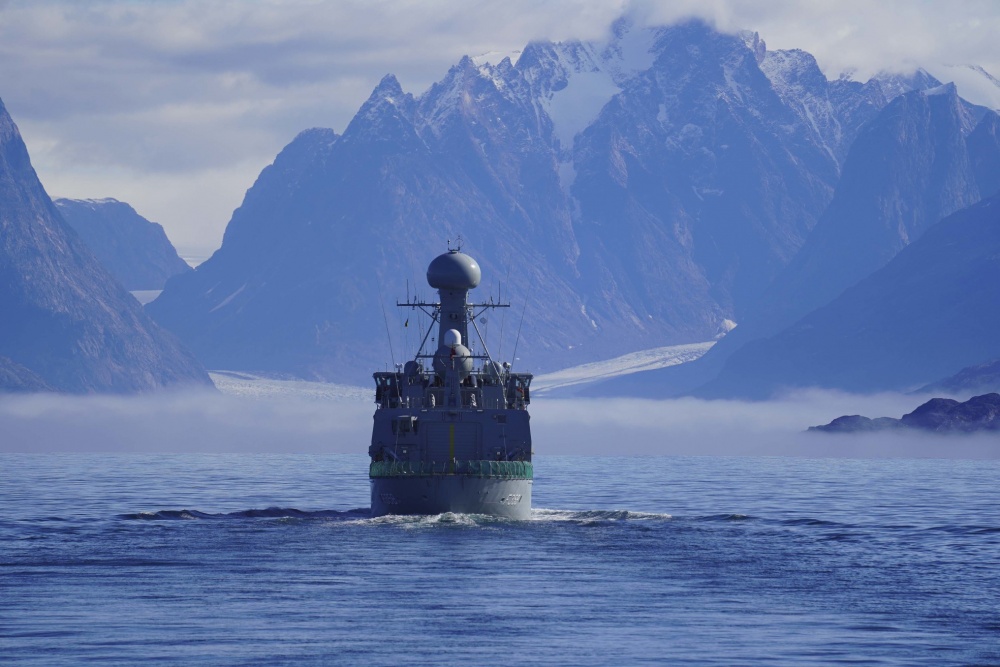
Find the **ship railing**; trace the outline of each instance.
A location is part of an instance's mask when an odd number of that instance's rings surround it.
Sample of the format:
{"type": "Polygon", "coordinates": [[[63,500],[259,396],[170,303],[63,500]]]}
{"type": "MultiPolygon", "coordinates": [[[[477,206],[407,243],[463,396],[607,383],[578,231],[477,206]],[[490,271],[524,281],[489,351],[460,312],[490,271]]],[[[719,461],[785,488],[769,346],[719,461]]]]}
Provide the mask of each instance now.
{"type": "Polygon", "coordinates": [[[424,477],[448,475],[462,475],[485,478],[514,479],[533,479],[533,463],[526,461],[507,461],[473,460],[467,461],[425,462],[421,461],[373,461],[370,465],[370,478],[401,477],[424,477]]]}

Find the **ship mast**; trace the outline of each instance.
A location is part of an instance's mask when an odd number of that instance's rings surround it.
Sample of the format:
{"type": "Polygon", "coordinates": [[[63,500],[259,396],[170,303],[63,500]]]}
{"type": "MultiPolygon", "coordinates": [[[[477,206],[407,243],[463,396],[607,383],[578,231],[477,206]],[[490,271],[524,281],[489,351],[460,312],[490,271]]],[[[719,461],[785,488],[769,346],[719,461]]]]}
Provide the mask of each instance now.
{"type": "Polygon", "coordinates": [[[427,283],[438,291],[439,301],[435,303],[414,299],[395,305],[420,310],[432,320],[422,339],[414,361],[429,360],[436,374],[447,390],[446,401],[457,400],[459,385],[471,376],[470,382],[476,383],[473,361],[484,361],[491,372],[500,375],[501,367],[492,359],[485,339],[474,320],[489,309],[510,307],[510,304],[493,302],[473,303],[468,300],[468,292],[478,286],[481,280],[481,271],[476,261],[461,251],[461,236],[456,244],[448,243],[448,252],[434,259],[427,270],[427,283]],[[482,347],[483,354],[473,354],[469,348],[470,324],[482,347]],[[437,349],[432,353],[425,352],[426,344],[437,324],[437,349]]]}

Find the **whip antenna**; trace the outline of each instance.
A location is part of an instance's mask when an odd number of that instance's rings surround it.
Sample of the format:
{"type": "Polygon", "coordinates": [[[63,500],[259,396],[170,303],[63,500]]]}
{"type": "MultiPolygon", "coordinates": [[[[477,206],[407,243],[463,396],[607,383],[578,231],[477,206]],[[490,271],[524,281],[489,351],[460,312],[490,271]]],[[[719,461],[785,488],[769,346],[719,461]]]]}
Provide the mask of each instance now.
{"type": "MultiPolygon", "coordinates": [[[[498,358],[502,359],[502,352],[504,340],[504,334],[506,314],[506,308],[501,316],[501,324],[499,337],[500,339],[498,349],[498,358]]],[[[508,266],[506,280],[499,287],[498,297],[501,303],[503,303],[503,296],[502,289],[506,283],[507,289],[507,294],[509,298],[509,279],[512,263],[510,258],[508,258],[508,266]]]]}
{"type": "Polygon", "coordinates": [[[514,349],[511,360],[511,369],[513,366],[516,361],[516,352],[518,345],[525,312],[528,301],[528,296],[526,296],[524,306],[522,310],[522,315],[520,321],[516,338],[515,343],[514,349]]]}
{"type": "Polygon", "coordinates": [[[378,287],[379,296],[379,300],[385,324],[390,352],[394,370],[395,370],[396,366],[394,359],[394,353],[391,338],[390,330],[383,300],[380,279],[376,272],[376,279],[378,287]]]}

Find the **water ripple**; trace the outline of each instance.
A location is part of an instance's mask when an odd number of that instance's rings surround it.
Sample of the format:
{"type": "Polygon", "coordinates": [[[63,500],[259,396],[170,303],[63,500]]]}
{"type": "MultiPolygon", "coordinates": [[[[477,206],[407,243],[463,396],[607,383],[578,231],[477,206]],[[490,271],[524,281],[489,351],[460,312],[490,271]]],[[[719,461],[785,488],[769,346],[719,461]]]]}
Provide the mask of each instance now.
{"type": "Polygon", "coordinates": [[[363,518],[370,518],[370,508],[361,508],[344,511],[329,510],[313,511],[305,511],[292,508],[269,507],[265,509],[250,509],[225,513],[211,513],[188,509],[176,510],[161,510],[153,512],[147,512],[127,513],[118,515],[118,519],[145,521],[202,520],[255,519],[315,519],[348,521],[363,518]]]}
{"type": "Polygon", "coordinates": [[[519,521],[476,515],[370,517],[366,457],[248,456],[10,457],[0,460],[0,612],[5,662],[21,665],[78,664],[468,664],[933,665],[1000,664],[1000,535],[996,486],[1000,465],[992,462],[770,459],[666,458],[636,464],[635,459],[538,458],[531,519],[519,521]]]}

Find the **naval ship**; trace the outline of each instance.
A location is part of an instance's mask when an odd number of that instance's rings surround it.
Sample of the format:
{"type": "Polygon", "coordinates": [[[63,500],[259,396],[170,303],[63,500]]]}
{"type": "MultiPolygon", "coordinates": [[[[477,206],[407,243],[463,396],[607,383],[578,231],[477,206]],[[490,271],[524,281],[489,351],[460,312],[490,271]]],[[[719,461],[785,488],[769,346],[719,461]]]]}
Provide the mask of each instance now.
{"type": "Polygon", "coordinates": [[[427,282],[439,295],[438,303],[409,298],[396,306],[422,312],[431,321],[414,357],[391,372],[374,372],[376,404],[370,454],[371,515],[456,513],[485,514],[524,520],[530,516],[533,472],[529,412],[531,373],[514,373],[510,363],[494,360],[476,322],[487,311],[510,306],[490,297],[488,302],[471,304],[467,294],[481,283],[481,269],[474,259],[449,243],[448,251],[432,260],[427,271],[427,282]],[[474,332],[479,345],[469,343],[470,330],[474,332]]]}

